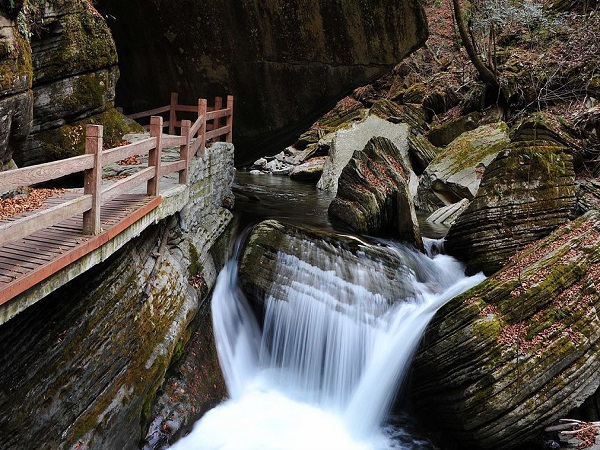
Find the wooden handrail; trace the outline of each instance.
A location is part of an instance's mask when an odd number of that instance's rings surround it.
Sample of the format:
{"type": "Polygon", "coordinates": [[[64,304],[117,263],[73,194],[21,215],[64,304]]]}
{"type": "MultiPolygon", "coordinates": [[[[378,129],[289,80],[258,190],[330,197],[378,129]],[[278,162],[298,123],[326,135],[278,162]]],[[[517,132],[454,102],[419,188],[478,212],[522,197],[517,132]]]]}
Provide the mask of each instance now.
{"type": "Polygon", "coordinates": [[[88,125],[86,129],[86,154],[40,165],[0,172],[0,191],[6,191],[55,179],[78,172],[84,172],[84,195],[41,211],[0,224],[0,245],[22,238],[38,230],[49,227],[78,214],[83,214],[83,233],[88,234],[101,234],[100,213],[101,205],[121,194],[129,192],[140,184],[147,183],[147,195],[159,196],[159,181],[162,176],[175,172],[179,174],[179,183],[187,185],[190,157],[190,132],[191,124],[189,120],[182,121],[181,136],[164,136],[162,132],[163,122],[161,116],[151,116],[151,137],[138,142],[102,151],[103,127],[99,125],[88,125]],[[102,167],[134,155],[148,153],[148,167],[107,187],[102,188],[102,167]],[[162,164],[161,159],[162,148],[166,146],[180,146],[180,160],[162,164]]]}
{"type": "MultiPolygon", "coordinates": [[[[192,125],[191,132],[192,136],[191,139],[202,138],[202,143],[195,145],[198,150],[203,151],[205,143],[208,139],[201,136],[196,136],[199,131],[203,134],[207,131],[221,130],[222,134],[213,133],[209,139],[219,139],[224,137],[226,142],[232,142],[233,114],[233,96],[227,96],[225,108],[223,105],[225,99],[217,96],[214,100],[214,106],[209,106],[206,100],[201,99],[207,104],[202,114],[200,103],[196,106],[179,104],[179,94],[172,91],[169,105],[133,114],[126,116],[132,119],[143,119],[153,115],[164,114],[163,121],[163,128],[168,128],[168,132],[171,136],[175,133],[175,129],[182,127],[183,121],[178,120],[176,112],[195,113],[199,115],[192,125]]],[[[146,130],[150,129],[150,125],[143,125],[146,130]]]]}
{"type": "Polygon", "coordinates": [[[93,155],[82,155],[76,157],[32,166],[0,172],[0,193],[16,189],[22,186],[28,186],[48,181],[85,170],[93,167],[94,161],[93,155]]]}

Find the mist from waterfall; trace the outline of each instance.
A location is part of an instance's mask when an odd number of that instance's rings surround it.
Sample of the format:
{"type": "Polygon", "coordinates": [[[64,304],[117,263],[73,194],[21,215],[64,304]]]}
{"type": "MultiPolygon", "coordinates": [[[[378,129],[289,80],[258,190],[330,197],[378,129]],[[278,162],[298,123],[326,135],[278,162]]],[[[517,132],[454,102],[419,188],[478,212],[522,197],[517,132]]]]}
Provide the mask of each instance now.
{"type": "MultiPolygon", "coordinates": [[[[483,275],[465,277],[463,265],[447,255],[427,256],[403,245],[387,242],[388,250],[403,262],[395,270],[398,281],[390,283],[383,267],[379,270],[371,261],[348,268],[341,258],[323,254],[318,247],[308,245],[302,259],[279,252],[277,259],[277,279],[272,282],[278,288],[266,294],[264,323],[260,328],[238,283],[236,260],[231,260],[219,275],[212,302],[215,340],[230,399],[209,412],[196,424],[192,433],[171,447],[176,450],[219,449],[244,450],[341,449],[416,449],[420,443],[397,439],[403,431],[385,426],[391,406],[402,383],[426,326],[439,308],[452,298],[483,280],[483,275]]],[[[435,242],[427,242],[429,251],[436,248],[435,242]]]]}

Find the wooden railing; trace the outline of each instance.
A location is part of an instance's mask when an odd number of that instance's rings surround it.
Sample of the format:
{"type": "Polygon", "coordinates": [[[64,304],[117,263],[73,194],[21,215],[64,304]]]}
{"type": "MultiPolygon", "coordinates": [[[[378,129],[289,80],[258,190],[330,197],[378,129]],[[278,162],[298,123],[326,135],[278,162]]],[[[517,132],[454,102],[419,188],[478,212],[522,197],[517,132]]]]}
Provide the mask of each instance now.
{"type": "MultiPolygon", "coordinates": [[[[163,127],[168,127],[168,134],[172,135],[176,133],[176,128],[182,128],[184,120],[178,120],[178,113],[191,114],[196,114],[200,117],[207,114],[206,131],[215,132],[215,133],[206,137],[206,141],[225,135],[227,142],[231,142],[231,129],[233,117],[233,96],[227,96],[226,101],[225,108],[223,108],[223,97],[216,97],[214,101],[214,106],[208,106],[206,99],[200,99],[197,105],[187,105],[179,104],[179,94],[172,91],[169,105],[164,106],[149,110],[127,115],[131,119],[139,121],[147,118],[151,116],[164,115],[163,127]],[[225,120],[224,124],[221,122],[225,120]]],[[[147,129],[150,125],[144,125],[147,129]]]]}
{"type": "Polygon", "coordinates": [[[103,150],[103,127],[99,125],[87,125],[85,154],[83,155],[43,164],[0,172],[0,193],[53,180],[68,175],[84,171],[84,186],[82,195],[59,205],[38,211],[28,216],[0,224],[0,245],[19,239],[79,214],[83,214],[83,233],[95,235],[100,233],[100,208],[102,204],[145,183],[147,196],[159,196],[159,179],[168,174],[178,172],[180,184],[187,184],[189,180],[189,164],[192,156],[199,152],[203,154],[206,141],[224,136],[227,142],[231,142],[233,111],[233,97],[229,96],[224,110],[217,104],[212,111],[207,112],[207,101],[200,98],[197,108],[198,117],[194,123],[189,120],[183,120],[176,125],[180,130],[180,136],[162,134],[165,124],[161,116],[150,116],[150,138],[119,147],[103,150]],[[107,186],[102,186],[102,167],[136,155],[148,155],[148,166],[136,173],[107,186]],[[179,160],[166,163],[161,162],[162,150],[166,147],[179,147],[179,160]],[[207,132],[207,122],[211,122],[211,130],[207,132]],[[221,126],[221,120],[225,120],[225,125],[221,126]]]}

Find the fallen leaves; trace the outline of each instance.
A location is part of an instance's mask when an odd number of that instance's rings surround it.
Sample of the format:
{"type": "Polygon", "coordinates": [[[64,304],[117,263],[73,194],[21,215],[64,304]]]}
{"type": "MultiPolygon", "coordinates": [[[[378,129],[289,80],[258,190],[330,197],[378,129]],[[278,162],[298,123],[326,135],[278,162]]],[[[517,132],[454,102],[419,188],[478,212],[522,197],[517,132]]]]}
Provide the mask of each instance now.
{"type": "Polygon", "coordinates": [[[26,194],[17,196],[10,198],[4,198],[0,199],[0,220],[15,216],[25,212],[35,210],[41,207],[46,199],[55,195],[58,195],[65,192],[65,189],[42,189],[30,188],[26,194]]]}

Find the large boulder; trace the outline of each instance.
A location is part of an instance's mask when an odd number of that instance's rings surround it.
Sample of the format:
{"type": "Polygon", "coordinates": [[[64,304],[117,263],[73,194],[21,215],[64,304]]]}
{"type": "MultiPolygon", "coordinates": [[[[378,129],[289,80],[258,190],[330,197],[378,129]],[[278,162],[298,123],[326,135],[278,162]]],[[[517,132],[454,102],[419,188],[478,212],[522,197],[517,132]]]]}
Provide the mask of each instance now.
{"type": "Polygon", "coordinates": [[[445,247],[448,253],[467,262],[467,272],[473,273],[482,270],[488,275],[501,268],[510,256],[530,243],[547,235],[569,218],[576,206],[576,189],[572,158],[562,147],[523,142],[511,144],[492,162],[485,172],[477,195],[466,210],[451,227],[446,238],[445,247]]]}
{"type": "Polygon", "coordinates": [[[359,2],[352,0],[331,1],[327,0],[278,0],[270,2],[237,2],[218,0],[210,2],[191,0],[158,0],[151,2],[143,0],[105,0],[101,6],[108,17],[114,17],[110,24],[118,46],[122,76],[118,89],[119,102],[129,111],[142,110],[166,104],[170,91],[178,91],[185,102],[195,102],[199,95],[210,96],[232,93],[237,97],[234,138],[239,150],[236,154],[238,163],[251,162],[264,154],[267,134],[273,147],[273,139],[288,142],[306,127],[306,122],[320,115],[345,93],[384,74],[411,52],[423,44],[427,36],[427,21],[417,0],[370,0],[359,2]]]}
{"type": "Polygon", "coordinates": [[[446,438],[458,441],[456,448],[481,449],[511,449],[540,433],[544,426],[564,417],[595,392],[599,385],[600,356],[600,212],[592,211],[577,220],[562,227],[549,236],[513,256],[505,268],[481,284],[454,299],[440,310],[428,328],[413,365],[412,396],[420,413],[446,434],[446,438]]]}
{"type": "Polygon", "coordinates": [[[415,204],[418,209],[425,212],[431,212],[465,198],[470,200],[475,197],[484,171],[498,153],[508,145],[509,140],[505,124],[495,127],[487,125],[468,132],[464,133],[449,144],[430,164],[420,178],[415,204]]]}
{"type": "MultiPolygon", "coordinates": [[[[322,138],[320,145],[329,147],[329,154],[323,168],[323,174],[317,184],[317,188],[336,193],[338,188],[338,180],[344,168],[352,158],[355,152],[362,150],[370,139],[376,136],[387,138],[397,147],[407,162],[408,160],[408,146],[409,126],[403,123],[395,124],[374,115],[369,115],[366,119],[352,124],[322,138]]],[[[411,185],[416,186],[417,178],[413,173],[411,185]]]]}
{"type": "Polygon", "coordinates": [[[242,288],[249,298],[258,318],[262,318],[265,299],[269,296],[275,299],[285,301],[290,293],[300,287],[288,284],[290,272],[301,270],[311,277],[310,286],[317,286],[326,294],[343,302],[364,301],[374,314],[384,312],[391,303],[414,295],[414,289],[409,281],[408,271],[413,270],[418,273],[419,269],[410,258],[383,246],[375,245],[347,234],[340,235],[282,223],[274,220],[268,220],[258,224],[249,234],[243,247],[239,261],[239,277],[242,288]],[[366,271],[373,275],[367,280],[360,274],[366,271]],[[334,279],[345,280],[353,285],[336,283],[334,279]]]}
{"type": "Polygon", "coordinates": [[[13,155],[23,153],[27,136],[31,128],[33,111],[31,86],[33,74],[32,70],[31,51],[28,42],[19,31],[16,21],[6,16],[3,12],[15,13],[15,2],[8,5],[2,4],[0,11],[0,171],[14,168],[13,155]]]}
{"type": "Polygon", "coordinates": [[[417,218],[408,185],[410,172],[398,148],[388,138],[376,137],[370,140],[362,151],[356,151],[353,157],[343,170],[339,180],[337,195],[330,204],[329,215],[349,225],[354,231],[367,234],[391,233],[409,242],[418,248],[423,249],[417,218]]]}

